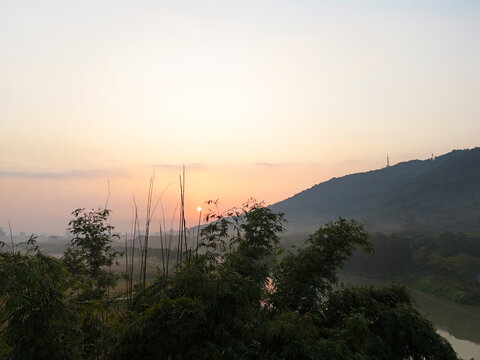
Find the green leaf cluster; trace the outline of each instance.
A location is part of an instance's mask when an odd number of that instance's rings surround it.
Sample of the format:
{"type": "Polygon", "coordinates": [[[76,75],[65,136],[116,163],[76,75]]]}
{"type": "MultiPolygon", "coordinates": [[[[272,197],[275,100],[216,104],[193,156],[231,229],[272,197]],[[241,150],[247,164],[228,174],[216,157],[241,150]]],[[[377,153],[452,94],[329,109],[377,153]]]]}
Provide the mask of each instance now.
{"type": "Polygon", "coordinates": [[[63,262],[73,276],[71,287],[78,293],[79,299],[84,301],[101,299],[105,297],[109,288],[113,288],[120,277],[107,269],[113,265],[119,253],[113,249],[112,244],[114,238],[118,238],[118,235],[113,233],[114,227],[108,224],[108,218],[111,210],[106,209],[100,209],[88,211],[80,208],[72,212],[73,218],[69,223],[68,231],[73,235],[68,248],[64,253],[63,262]]]}
{"type": "Polygon", "coordinates": [[[2,359],[80,359],[79,324],[79,315],[72,305],[66,293],[67,278],[68,273],[60,261],[44,254],[37,247],[33,236],[29,241],[27,252],[0,250],[0,354],[2,359]]]}
{"type": "MultiPolygon", "coordinates": [[[[356,221],[340,218],[323,226],[307,238],[302,248],[279,258],[279,234],[283,231],[284,217],[251,200],[241,208],[221,214],[208,214],[213,221],[203,228],[197,251],[188,250],[184,259],[170,275],[161,272],[150,285],[137,287],[133,299],[109,300],[109,290],[115,283],[115,277],[107,271],[117,255],[111,248],[113,226],[108,225],[108,210],[101,209],[88,212],[78,209],[68,227],[74,236],[62,260],[43,255],[32,238],[26,251],[0,249],[0,356],[4,359],[73,359],[250,359],[273,360],[321,359],[350,360],[433,359],[456,360],[456,355],[449,344],[437,334],[431,324],[412,308],[411,299],[404,287],[396,285],[383,289],[367,288],[337,288],[337,272],[358,247],[369,253],[372,248],[363,226],[356,221]]],[[[446,266],[455,267],[464,257],[447,260],[446,266]]]]}
{"type": "Polygon", "coordinates": [[[147,359],[356,359],[457,359],[455,353],[447,342],[437,334],[431,324],[412,308],[410,298],[404,287],[396,286],[384,289],[364,288],[350,288],[338,290],[336,273],[357,247],[371,253],[372,247],[362,225],[352,220],[339,219],[322,227],[306,239],[304,247],[277,260],[278,236],[283,228],[283,216],[272,212],[259,204],[253,203],[238,211],[212,216],[216,220],[203,229],[200,251],[183,264],[169,277],[159,276],[145,291],[137,293],[136,298],[124,320],[125,328],[112,358],[147,359]],[[181,327],[191,323],[192,328],[187,331],[181,327]],[[182,314],[189,314],[186,320],[182,314]]]}
{"type": "Polygon", "coordinates": [[[361,274],[372,277],[395,278],[421,290],[430,292],[457,302],[472,304],[480,304],[480,285],[479,281],[480,267],[480,238],[479,234],[453,233],[433,234],[417,232],[399,232],[388,234],[377,233],[372,235],[372,243],[375,248],[375,254],[367,256],[356,250],[352,257],[345,263],[344,272],[350,273],[361,274]]]}

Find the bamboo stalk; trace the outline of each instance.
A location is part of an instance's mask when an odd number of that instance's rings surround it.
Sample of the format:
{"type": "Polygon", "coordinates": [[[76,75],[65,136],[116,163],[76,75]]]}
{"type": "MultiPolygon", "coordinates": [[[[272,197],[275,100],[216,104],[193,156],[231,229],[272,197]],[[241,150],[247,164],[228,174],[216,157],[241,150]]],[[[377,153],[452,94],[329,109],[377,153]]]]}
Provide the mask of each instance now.
{"type": "Polygon", "coordinates": [[[164,249],[164,245],[162,231],[162,226],[160,221],[159,224],[159,230],[160,242],[161,250],[162,268],[162,274],[165,278],[165,260],[164,249]]]}
{"type": "Polygon", "coordinates": [[[170,255],[171,251],[171,247],[173,239],[173,226],[175,219],[176,212],[177,210],[178,204],[176,204],[172,217],[169,233],[169,239],[167,251],[167,261],[166,272],[168,277],[169,265],[170,255]]]}
{"type": "Polygon", "coordinates": [[[151,205],[153,194],[153,188],[155,173],[155,169],[150,180],[149,190],[148,194],[147,203],[146,224],[145,229],[144,246],[144,250],[143,257],[144,259],[142,264],[143,266],[142,270],[143,276],[142,280],[143,288],[145,288],[146,282],[146,265],[147,263],[148,249],[149,231],[152,213],[151,209],[151,205]]]}
{"type": "Polygon", "coordinates": [[[128,297],[129,289],[129,281],[128,276],[129,270],[128,261],[129,263],[128,254],[128,236],[126,232],[125,233],[125,275],[125,286],[127,295],[128,297]]]}

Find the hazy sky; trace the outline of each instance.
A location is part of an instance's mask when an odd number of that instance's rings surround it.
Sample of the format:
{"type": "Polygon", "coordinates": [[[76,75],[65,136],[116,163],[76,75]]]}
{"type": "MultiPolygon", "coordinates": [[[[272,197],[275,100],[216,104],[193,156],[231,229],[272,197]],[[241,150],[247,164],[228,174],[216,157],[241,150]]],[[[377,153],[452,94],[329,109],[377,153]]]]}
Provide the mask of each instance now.
{"type": "Polygon", "coordinates": [[[156,190],[159,195],[165,187],[165,212],[172,212],[178,198],[178,176],[183,162],[187,165],[187,204],[190,218],[195,219],[195,207],[204,200],[219,198],[226,209],[252,196],[273,203],[333,176],[382,167],[388,152],[393,163],[480,145],[480,1],[332,1],[281,0],[229,1],[19,1],[0,0],[0,225],[5,229],[10,219],[15,231],[63,233],[73,208],[104,205],[108,192],[107,179],[111,186],[110,206],[113,210],[113,222],[121,232],[129,229],[133,192],[142,206],[152,171],[156,168],[156,190]]]}

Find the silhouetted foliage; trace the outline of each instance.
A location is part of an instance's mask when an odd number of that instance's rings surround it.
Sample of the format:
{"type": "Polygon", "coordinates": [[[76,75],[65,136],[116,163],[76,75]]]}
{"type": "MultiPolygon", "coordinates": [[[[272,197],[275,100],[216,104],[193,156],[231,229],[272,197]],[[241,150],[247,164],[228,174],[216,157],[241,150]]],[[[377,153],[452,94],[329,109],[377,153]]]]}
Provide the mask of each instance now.
{"type": "Polygon", "coordinates": [[[111,210],[105,209],[92,210],[88,212],[83,209],[77,209],[71,213],[74,217],[69,223],[68,229],[73,236],[67,249],[64,253],[63,262],[72,275],[70,283],[70,287],[77,299],[78,311],[82,314],[80,327],[82,335],[82,358],[87,359],[98,359],[101,354],[106,352],[109,334],[108,319],[110,302],[108,298],[109,290],[115,286],[120,277],[108,269],[115,261],[119,253],[112,248],[113,238],[119,236],[111,232],[115,229],[107,222],[111,210]]]}
{"type": "MultiPolygon", "coordinates": [[[[336,273],[357,246],[368,252],[372,250],[367,234],[361,224],[341,218],[322,227],[306,239],[304,247],[277,260],[279,235],[283,229],[284,218],[259,203],[249,201],[240,209],[234,209],[223,214],[209,213],[207,218],[215,220],[203,228],[198,250],[190,247],[174,271],[168,274],[161,271],[151,284],[137,286],[133,299],[120,297],[113,305],[109,303],[108,290],[115,282],[106,269],[117,256],[111,247],[112,227],[107,224],[108,210],[100,210],[87,213],[79,208],[69,226],[74,236],[62,262],[41,253],[32,239],[26,252],[0,250],[0,292],[0,356],[6,359],[73,359],[258,359],[262,360],[291,359],[371,360],[424,359],[457,360],[456,355],[448,343],[436,333],[431,324],[412,308],[410,298],[405,288],[395,285],[385,289],[365,288],[338,288],[336,273]]],[[[446,267],[454,267],[466,259],[464,255],[446,261],[446,267]]]]}
{"type": "Polygon", "coordinates": [[[466,303],[480,303],[480,284],[477,279],[480,269],[480,235],[460,233],[427,234],[403,232],[390,234],[372,234],[372,243],[375,249],[375,254],[367,256],[357,251],[345,265],[344,270],[346,272],[369,276],[389,278],[394,277],[410,284],[422,290],[428,291],[455,301],[466,303]]]}
{"type": "Polygon", "coordinates": [[[7,251],[3,245],[0,254],[0,358],[5,359],[19,360],[66,359],[80,359],[79,326],[79,317],[65,293],[68,273],[58,260],[42,253],[36,245],[34,236],[28,242],[28,249],[24,252],[13,249],[7,251]]]}
{"type": "Polygon", "coordinates": [[[71,213],[74,217],[69,223],[68,231],[73,235],[68,248],[64,254],[63,260],[67,267],[75,277],[76,283],[72,286],[79,291],[79,299],[86,300],[102,299],[106,294],[109,288],[115,286],[119,276],[106,269],[112,265],[119,254],[112,247],[112,240],[119,235],[111,233],[115,228],[107,223],[110,210],[106,209],[100,209],[87,212],[83,209],[77,209],[71,213]]]}
{"type": "Polygon", "coordinates": [[[274,272],[273,278],[276,291],[273,297],[274,305],[281,310],[294,310],[304,313],[310,311],[332,290],[332,286],[338,282],[336,273],[343,265],[346,260],[352,253],[356,246],[361,246],[365,252],[373,252],[368,237],[362,225],[353,220],[348,221],[340,217],[337,221],[328,223],[308,237],[303,248],[284,257],[274,272]]]}
{"type": "Polygon", "coordinates": [[[437,334],[431,324],[411,307],[411,300],[405,289],[397,286],[379,290],[371,288],[354,288],[335,290],[336,273],[358,245],[368,252],[372,251],[367,234],[359,223],[341,218],[322,227],[307,239],[305,248],[285,256],[277,265],[275,260],[279,234],[283,228],[283,217],[256,203],[246,205],[242,210],[220,215],[207,215],[215,220],[203,229],[200,251],[183,264],[167,280],[163,275],[138,295],[124,321],[125,329],[112,358],[139,359],[154,358],[152,354],[160,354],[159,358],[196,359],[324,359],[458,359],[449,344],[437,334]],[[184,333],[177,330],[190,321],[195,322],[195,328],[184,333]],[[177,317],[179,311],[191,315],[183,321],[177,317]]]}

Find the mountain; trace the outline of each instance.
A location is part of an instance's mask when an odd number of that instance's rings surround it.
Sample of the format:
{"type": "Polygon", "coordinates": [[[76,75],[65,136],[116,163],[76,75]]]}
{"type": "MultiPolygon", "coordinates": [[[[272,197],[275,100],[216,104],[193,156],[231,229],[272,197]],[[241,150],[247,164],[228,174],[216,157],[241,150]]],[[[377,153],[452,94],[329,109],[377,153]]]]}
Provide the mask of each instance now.
{"type": "Polygon", "coordinates": [[[312,231],[328,221],[339,217],[354,218],[364,223],[369,231],[425,230],[432,231],[453,231],[480,232],[480,147],[468,150],[458,150],[427,160],[414,160],[401,163],[381,169],[348,175],[318,184],[291,197],[270,206],[272,210],[284,212],[288,221],[287,226],[288,231],[312,231]]]}

